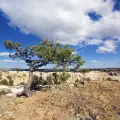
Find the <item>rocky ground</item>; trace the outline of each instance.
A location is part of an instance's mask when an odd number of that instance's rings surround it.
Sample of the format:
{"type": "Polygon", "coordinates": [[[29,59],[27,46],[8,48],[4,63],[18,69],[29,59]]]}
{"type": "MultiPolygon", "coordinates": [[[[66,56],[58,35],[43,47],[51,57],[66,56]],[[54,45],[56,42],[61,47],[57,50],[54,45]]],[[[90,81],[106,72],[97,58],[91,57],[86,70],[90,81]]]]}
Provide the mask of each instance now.
{"type": "Polygon", "coordinates": [[[91,81],[82,86],[80,83],[75,86],[71,85],[72,86],[62,86],[64,85],[53,87],[51,90],[39,92],[34,93],[30,98],[9,98],[3,95],[0,99],[0,120],[120,120],[120,82],[116,81],[91,81]]]}

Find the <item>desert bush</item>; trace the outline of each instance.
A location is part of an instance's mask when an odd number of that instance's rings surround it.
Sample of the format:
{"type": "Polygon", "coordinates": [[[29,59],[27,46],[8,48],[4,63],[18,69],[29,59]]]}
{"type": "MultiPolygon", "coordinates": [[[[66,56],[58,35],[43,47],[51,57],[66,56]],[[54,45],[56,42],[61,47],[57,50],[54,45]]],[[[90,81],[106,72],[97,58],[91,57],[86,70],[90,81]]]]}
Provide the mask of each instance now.
{"type": "Polygon", "coordinates": [[[26,77],[26,74],[24,73],[23,72],[23,76],[26,77]]]}
{"type": "Polygon", "coordinates": [[[65,83],[69,78],[70,76],[71,75],[65,72],[63,72],[60,74],[59,81],[60,79],[60,83],[65,83]]]}
{"type": "Polygon", "coordinates": [[[35,75],[33,77],[32,86],[31,84],[31,89],[33,89],[34,90],[39,89],[39,85],[47,85],[47,81],[46,81],[41,77],[39,77],[35,75]]]}
{"type": "Polygon", "coordinates": [[[63,72],[59,74],[55,72],[55,73],[52,74],[53,78],[54,85],[55,84],[60,84],[65,83],[69,78],[70,76],[71,75],[65,72],[63,72]]]}
{"type": "Polygon", "coordinates": [[[8,81],[5,79],[4,79],[0,81],[0,85],[9,85],[8,81]]]}
{"type": "Polygon", "coordinates": [[[107,77],[106,80],[108,81],[112,81],[112,78],[111,77],[107,77]]]}
{"type": "Polygon", "coordinates": [[[2,73],[0,73],[0,79],[2,79],[2,73]]]}
{"type": "Polygon", "coordinates": [[[9,89],[0,89],[0,95],[4,95],[12,92],[11,91],[10,89],[9,89]]]}
{"type": "Polygon", "coordinates": [[[20,85],[25,85],[25,83],[23,82],[21,82],[20,85]]]}
{"type": "Polygon", "coordinates": [[[9,80],[8,83],[9,86],[13,86],[13,81],[11,76],[9,76],[11,75],[7,76],[8,80],[9,80]]]}
{"type": "Polygon", "coordinates": [[[6,77],[10,80],[12,80],[12,77],[9,75],[6,77]]]}
{"type": "Polygon", "coordinates": [[[0,90],[0,95],[5,95],[6,93],[4,89],[0,90]]]}
{"type": "Polygon", "coordinates": [[[83,73],[88,73],[89,71],[89,69],[86,68],[79,70],[83,73]]]}
{"type": "Polygon", "coordinates": [[[41,84],[41,83],[38,76],[34,75],[33,77],[32,86],[31,84],[31,89],[36,89],[37,86],[41,84]]]}
{"type": "Polygon", "coordinates": [[[53,79],[54,84],[60,84],[59,79],[59,75],[55,72],[56,73],[52,73],[53,79]]]}
{"type": "Polygon", "coordinates": [[[8,84],[10,85],[8,86],[13,86],[13,82],[14,83],[12,79],[10,80],[9,80],[8,84]]]}
{"type": "Polygon", "coordinates": [[[53,74],[52,76],[51,74],[47,76],[46,79],[48,85],[52,85],[54,83],[53,80],[54,79],[53,74]]]}

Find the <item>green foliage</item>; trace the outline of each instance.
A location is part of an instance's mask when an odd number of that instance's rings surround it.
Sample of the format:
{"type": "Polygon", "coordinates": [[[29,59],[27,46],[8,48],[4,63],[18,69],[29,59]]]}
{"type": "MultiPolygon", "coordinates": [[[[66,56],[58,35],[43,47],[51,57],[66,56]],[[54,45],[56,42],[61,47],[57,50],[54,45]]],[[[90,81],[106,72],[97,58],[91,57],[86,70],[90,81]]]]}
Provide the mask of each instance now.
{"type": "Polygon", "coordinates": [[[11,91],[10,89],[1,89],[0,91],[0,95],[4,95],[12,92],[11,91]]]}
{"type": "Polygon", "coordinates": [[[86,68],[79,70],[84,73],[88,73],[89,71],[89,69],[86,68]]]}
{"type": "Polygon", "coordinates": [[[7,92],[3,89],[1,90],[0,91],[0,95],[5,95],[6,93],[7,92]]]}
{"type": "Polygon", "coordinates": [[[8,83],[9,86],[13,86],[13,82],[14,83],[11,76],[7,76],[8,80],[9,80],[8,83]]]}
{"type": "Polygon", "coordinates": [[[12,77],[8,75],[7,78],[10,80],[12,80],[12,77]]]}
{"type": "Polygon", "coordinates": [[[80,69],[80,65],[81,66],[86,62],[84,61],[83,61],[81,56],[77,55],[76,56],[75,55],[73,59],[75,60],[73,60],[75,64],[75,69],[78,70],[80,69]]]}
{"type": "Polygon", "coordinates": [[[46,80],[45,80],[41,77],[39,77],[35,75],[34,74],[33,79],[31,86],[31,90],[32,88],[33,90],[38,89],[39,85],[47,85],[48,84],[46,80]]]}
{"type": "Polygon", "coordinates": [[[25,85],[25,83],[23,82],[21,82],[20,85],[25,85]]]}
{"type": "Polygon", "coordinates": [[[9,83],[8,82],[9,86],[13,86],[13,82],[14,83],[12,79],[8,81],[10,82],[9,83]]]}
{"type": "Polygon", "coordinates": [[[23,76],[26,77],[26,74],[24,73],[23,72],[23,76]]]}
{"type": "Polygon", "coordinates": [[[28,65],[29,66],[34,68],[34,71],[37,68],[44,66],[50,63],[52,64],[56,64],[58,68],[61,65],[65,73],[65,71],[67,71],[69,66],[71,65],[75,67],[77,69],[79,69],[80,66],[84,64],[84,61],[83,61],[81,56],[73,54],[74,50],[72,49],[67,45],[61,45],[58,43],[54,44],[53,41],[44,40],[44,41],[37,45],[29,46],[22,47],[20,43],[16,43],[12,41],[8,40],[9,41],[5,41],[4,44],[9,51],[14,51],[14,54],[10,54],[10,57],[14,59],[16,58],[19,59],[23,59],[28,65]]]}
{"type": "Polygon", "coordinates": [[[51,74],[47,76],[46,79],[48,85],[52,85],[54,83],[53,78],[54,80],[53,75],[52,76],[51,74]]]}
{"type": "Polygon", "coordinates": [[[41,82],[39,78],[39,77],[34,75],[33,78],[32,84],[31,85],[31,89],[36,89],[37,86],[41,84],[41,82]]]}
{"type": "Polygon", "coordinates": [[[69,78],[70,76],[71,75],[65,72],[62,72],[60,75],[59,80],[60,78],[60,82],[65,83],[69,78]]]}
{"type": "Polygon", "coordinates": [[[9,85],[8,81],[5,79],[4,79],[0,81],[0,85],[9,85]]]}
{"type": "Polygon", "coordinates": [[[0,73],[0,79],[2,79],[2,73],[0,73]]]}
{"type": "Polygon", "coordinates": [[[55,73],[52,74],[53,78],[54,84],[60,84],[65,83],[69,78],[70,76],[71,75],[65,72],[63,72],[59,74],[55,72],[55,73]]]}
{"type": "Polygon", "coordinates": [[[59,74],[58,74],[55,72],[56,73],[52,73],[54,84],[60,84],[59,79],[59,74]]]}
{"type": "Polygon", "coordinates": [[[8,81],[5,79],[4,79],[0,81],[0,85],[6,85],[13,86],[13,81],[11,77],[12,76],[7,76],[8,80],[8,81]]]}

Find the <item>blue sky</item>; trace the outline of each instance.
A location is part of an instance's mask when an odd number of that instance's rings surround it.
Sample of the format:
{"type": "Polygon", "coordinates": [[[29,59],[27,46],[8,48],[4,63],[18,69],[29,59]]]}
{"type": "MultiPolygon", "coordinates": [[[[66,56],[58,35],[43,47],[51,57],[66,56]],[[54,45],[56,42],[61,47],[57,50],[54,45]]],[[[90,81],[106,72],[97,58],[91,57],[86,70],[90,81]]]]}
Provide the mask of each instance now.
{"type": "MultiPolygon", "coordinates": [[[[62,44],[69,44],[70,46],[75,48],[77,53],[81,55],[86,62],[84,67],[92,68],[111,67],[120,67],[120,46],[119,48],[120,40],[120,0],[98,0],[96,3],[96,0],[89,0],[89,5],[87,0],[72,0],[66,0],[66,2],[62,0],[58,2],[54,0],[50,1],[46,0],[44,1],[33,0],[35,1],[29,0],[20,0],[22,1],[14,0],[0,0],[0,68],[27,68],[26,64],[21,61],[20,62],[16,61],[12,61],[8,56],[8,52],[5,48],[3,44],[4,40],[11,40],[19,42],[24,45],[28,45],[36,44],[43,40],[47,38],[54,41],[54,42],[58,42],[62,44]]],[[[46,67],[51,68],[51,64],[46,67]]]]}

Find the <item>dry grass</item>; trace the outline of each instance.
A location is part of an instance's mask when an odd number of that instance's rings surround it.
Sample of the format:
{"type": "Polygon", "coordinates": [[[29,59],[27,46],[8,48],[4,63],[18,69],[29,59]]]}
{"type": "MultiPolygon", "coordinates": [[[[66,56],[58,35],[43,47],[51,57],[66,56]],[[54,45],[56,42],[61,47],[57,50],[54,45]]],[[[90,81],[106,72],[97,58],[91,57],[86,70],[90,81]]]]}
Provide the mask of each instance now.
{"type": "Polygon", "coordinates": [[[75,120],[76,115],[80,114],[82,116],[89,116],[93,118],[96,118],[96,120],[116,120],[116,118],[118,114],[116,113],[120,112],[120,84],[119,82],[111,81],[103,81],[99,82],[97,81],[93,81],[95,82],[90,82],[84,85],[80,85],[77,87],[59,87],[46,92],[38,92],[31,97],[29,98],[23,98],[9,99],[7,98],[1,99],[0,103],[2,103],[0,108],[4,107],[4,111],[5,113],[1,115],[1,120],[75,120]]]}

